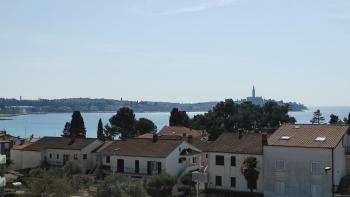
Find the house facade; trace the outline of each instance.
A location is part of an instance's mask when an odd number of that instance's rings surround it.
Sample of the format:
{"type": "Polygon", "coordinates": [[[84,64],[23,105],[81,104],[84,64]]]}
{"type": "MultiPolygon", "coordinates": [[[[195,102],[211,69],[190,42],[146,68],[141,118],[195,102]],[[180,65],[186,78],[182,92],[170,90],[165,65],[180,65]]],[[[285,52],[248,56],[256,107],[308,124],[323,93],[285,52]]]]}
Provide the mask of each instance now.
{"type": "Polygon", "coordinates": [[[167,173],[176,176],[188,170],[195,170],[200,168],[200,162],[201,158],[200,155],[201,151],[189,143],[187,141],[177,137],[173,138],[167,138],[155,136],[151,139],[145,138],[136,138],[124,140],[116,140],[106,147],[96,151],[96,159],[100,166],[104,171],[105,174],[123,174],[136,177],[140,177],[167,173]]]}
{"type": "Polygon", "coordinates": [[[252,134],[222,133],[216,141],[212,142],[206,149],[208,157],[208,167],[207,171],[208,177],[208,188],[216,190],[239,191],[247,192],[251,190],[247,187],[247,182],[240,169],[242,164],[247,157],[252,157],[256,158],[257,164],[257,170],[259,174],[254,191],[262,193],[263,191],[263,142],[266,141],[266,135],[260,134],[252,134]]]}
{"type": "Polygon", "coordinates": [[[264,146],[264,195],[270,197],[325,197],[333,197],[342,179],[347,173],[347,157],[346,150],[349,146],[348,137],[349,126],[341,125],[297,125],[288,124],[283,125],[268,138],[268,145],[264,146]]]}
{"type": "Polygon", "coordinates": [[[95,168],[93,159],[92,152],[104,143],[96,139],[90,138],[78,138],[74,139],[62,137],[44,137],[35,142],[25,145],[14,147],[11,151],[11,159],[13,160],[15,168],[18,169],[32,168],[37,167],[43,164],[43,162],[47,162],[48,165],[55,166],[61,166],[65,165],[69,161],[73,162],[80,166],[83,173],[95,168]]]}

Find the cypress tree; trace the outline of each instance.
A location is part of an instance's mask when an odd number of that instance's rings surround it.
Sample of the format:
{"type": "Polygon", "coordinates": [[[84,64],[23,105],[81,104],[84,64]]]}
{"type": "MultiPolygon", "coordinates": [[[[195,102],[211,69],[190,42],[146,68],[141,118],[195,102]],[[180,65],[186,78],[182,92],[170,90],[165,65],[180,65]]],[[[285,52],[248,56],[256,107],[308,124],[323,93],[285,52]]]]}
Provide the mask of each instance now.
{"type": "Polygon", "coordinates": [[[103,141],[105,140],[104,131],[102,120],[100,117],[98,124],[97,133],[97,137],[98,139],[103,141]]]}
{"type": "Polygon", "coordinates": [[[86,136],[86,131],[83,118],[81,115],[80,111],[74,111],[72,117],[71,123],[69,131],[70,135],[70,137],[80,137],[85,138],[86,136]]]}

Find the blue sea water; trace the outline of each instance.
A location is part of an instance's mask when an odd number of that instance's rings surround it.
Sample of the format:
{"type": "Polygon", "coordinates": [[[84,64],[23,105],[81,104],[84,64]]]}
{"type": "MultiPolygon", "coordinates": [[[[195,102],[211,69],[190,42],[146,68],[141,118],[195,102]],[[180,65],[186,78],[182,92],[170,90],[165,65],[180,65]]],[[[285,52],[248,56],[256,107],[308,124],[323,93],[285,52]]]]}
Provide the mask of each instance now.
{"type": "MultiPolygon", "coordinates": [[[[15,136],[29,136],[33,133],[36,137],[43,136],[60,136],[62,132],[65,122],[71,121],[71,113],[51,113],[49,114],[33,114],[10,117],[8,118],[12,120],[0,120],[0,130],[5,130],[15,136]]],[[[301,112],[290,112],[290,115],[295,117],[298,123],[309,123],[312,117],[313,113],[316,109],[320,109],[326,119],[326,122],[328,122],[330,114],[336,114],[342,119],[347,116],[350,111],[350,106],[346,107],[309,107],[309,110],[301,112]]],[[[87,131],[87,137],[96,137],[97,126],[99,118],[101,118],[104,124],[107,123],[110,117],[116,113],[82,113],[87,131]]],[[[150,119],[156,124],[158,129],[161,129],[164,125],[168,125],[168,121],[170,114],[169,112],[153,112],[151,113],[136,113],[136,118],[144,117],[150,119]]],[[[190,118],[196,114],[200,114],[204,112],[188,112],[190,118]]]]}

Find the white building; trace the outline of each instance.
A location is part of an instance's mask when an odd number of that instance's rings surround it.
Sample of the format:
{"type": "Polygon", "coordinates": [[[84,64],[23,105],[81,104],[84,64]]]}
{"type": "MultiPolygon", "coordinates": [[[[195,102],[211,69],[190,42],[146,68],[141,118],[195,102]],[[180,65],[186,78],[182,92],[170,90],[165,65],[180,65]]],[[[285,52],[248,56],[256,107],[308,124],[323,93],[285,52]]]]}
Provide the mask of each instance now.
{"type": "Polygon", "coordinates": [[[264,195],[268,197],[331,197],[336,192],[341,180],[349,171],[349,159],[346,151],[349,146],[348,137],[349,126],[341,125],[297,125],[287,124],[282,126],[268,138],[268,145],[264,147],[264,195]]]}
{"type": "Polygon", "coordinates": [[[267,142],[267,138],[265,134],[248,134],[226,133],[222,133],[217,140],[208,145],[206,149],[208,156],[208,188],[213,190],[238,191],[246,192],[250,191],[247,185],[247,181],[239,169],[246,157],[255,157],[257,161],[257,169],[259,172],[256,189],[253,191],[263,193],[263,141],[267,142]]]}
{"type": "Polygon", "coordinates": [[[201,158],[200,155],[201,151],[189,143],[181,137],[175,136],[166,136],[158,137],[156,134],[152,139],[146,138],[135,138],[124,140],[117,140],[112,142],[108,145],[96,150],[96,158],[101,167],[104,171],[105,174],[110,174],[117,173],[129,175],[135,177],[141,177],[151,175],[166,173],[176,176],[184,172],[195,170],[200,168],[200,162],[201,158]]]}
{"type": "Polygon", "coordinates": [[[14,163],[15,169],[21,169],[38,167],[46,160],[49,165],[56,166],[63,166],[66,162],[71,161],[79,165],[82,171],[85,172],[94,168],[95,168],[92,156],[92,151],[96,149],[104,143],[96,139],[90,138],[77,138],[73,139],[64,137],[43,137],[37,141],[32,143],[16,146],[15,145],[11,151],[11,159],[14,163]]]}

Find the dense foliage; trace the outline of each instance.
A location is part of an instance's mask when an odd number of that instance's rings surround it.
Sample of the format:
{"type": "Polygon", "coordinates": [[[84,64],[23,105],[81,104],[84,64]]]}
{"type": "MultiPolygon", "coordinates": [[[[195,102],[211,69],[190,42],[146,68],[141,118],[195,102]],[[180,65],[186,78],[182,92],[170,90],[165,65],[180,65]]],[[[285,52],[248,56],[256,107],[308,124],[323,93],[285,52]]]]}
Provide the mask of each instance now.
{"type": "Polygon", "coordinates": [[[106,177],[104,181],[98,186],[97,193],[97,197],[145,197],[148,195],[147,194],[143,186],[137,181],[135,181],[127,177],[121,176],[117,176],[119,177],[106,177]]]}
{"type": "Polygon", "coordinates": [[[189,118],[186,112],[187,111],[182,111],[177,108],[173,108],[170,115],[169,122],[169,126],[183,126],[188,127],[189,125],[189,118]]]}
{"type": "Polygon", "coordinates": [[[330,117],[329,124],[336,124],[340,122],[339,117],[337,115],[331,114],[330,117]]]}
{"type": "Polygon", "coordinates": [[[140,118],[136,123],[135,127],[136,131],[140,134],[149,133],[153,133],[157,131],[157,127],[151,120],[144,118],[140,118]]]}
{"type": "Polygon", "coordinates": [[[73,137],[71,138],[80,137],[85,138],[86,136],[86,131],[84,121],[82,116],[81,115],[80,111],[74,111],[72,115],[72,117],[71,122],[67,122],[64,127],[62,136],[65,137],[73,137]]]}
{"type": "Polygon", "coordinates": [[[69,196],[73,194],[78,191],[79,187],[79,178],[67,174],[64,170],[58,169],[53,169],[47,170],[39,168],[30,171],[29,177],[24,181],[29,185],[30,192],[27,196],[37,197],[38,196],[46,197],[50,196],[55,197],[64,197],[69,196]]]}
{"type": "Polygon", "coordinates": [[[252,192],[254,191],[252,190],[257,188],[257,182],[259,175],[259,171],[257,171],[257,159],[254,157],[250,157],[250,156],[246,158],[245,159],[241,165],[241,169],[240,167],[241,172],[245,178],[247,182],[247,186],[250,190],[252,192]]]}
{"type": "Polygon", "coordinates": [[[110,124],[105,126],[105,136],[108,138],[109,135],[114,136],[119,135],[121,139],[124,139],[136,136],[140,134],[157,132],[156,131],[157,127],[156,126],[151,120],[145,118],[141,118],[138,120],[136,120],[134,111],[132,109],[125,107],[123,107],[118,110],[116,115],[112,116],[109,120],[110,124]]]}
{"type": "Polygon", "coordinates": [[[208,131],[210,140],[215,140],[221,133],[226,132],[251,131],[258,131],[264,129],[270,129],[272,130],[278,128],[281,124],[286,123],[295,123],[295,118],[288,115],[288,106],[279,105],[274,102],[268,102],[261,106],[255,105],[249,102],[247,102],[240,104],[236,104],[231,98],[226,100],[218,103],[213,109],[206,113],[202,115],[196,115],[191,121],[191,127],[195,129],[204,129],[208,131]]]}
{"type": "Polygon", "coordinates": [[[104,133],[104,129],[102,121],[102,119],[100,118],[98,123],[97,132],[97,138],[100,140],[104,141],[105,139],[104,133]]]}
{"type": "Polygon", "coordinates": [[[174,177],[168,174],[163,174],[161,175],[153,176],[146,182],[147,193],[151,195],[151,197],[161,197],[168,196],[171,194],[173,186],[176,184],[176,177],[174,177]]]}

